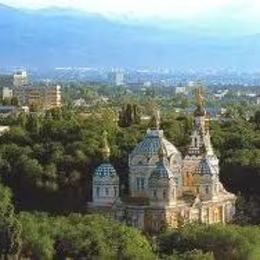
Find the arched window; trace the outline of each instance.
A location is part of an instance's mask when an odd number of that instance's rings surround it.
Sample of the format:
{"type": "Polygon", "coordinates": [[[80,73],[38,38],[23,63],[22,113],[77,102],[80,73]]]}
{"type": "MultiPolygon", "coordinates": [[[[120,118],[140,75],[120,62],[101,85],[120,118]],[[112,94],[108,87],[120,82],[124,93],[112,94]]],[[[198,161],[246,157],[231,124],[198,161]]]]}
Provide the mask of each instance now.
{"type": "Polygon", "coordinates": [[[155,189],[153,192],[153,197],[156,198],[157,198],[157,193],[155,189]]]}
{"type": "Polygon", "coordinates": [[[114,187],[114,196],[117,196],[117,187],[114,187]]]}
{"type": "Polygon", "coordinates": [[[109,189],[107,188],[105,188],[105,193],[107,197],[109,194],[109,189]]]}
{"type": "Polygon", "coordinates": [[[175,200],[175,189],[173,189],[172,192],[172,196],[175,200]]]}
{"type": "Polygon", "coordinates": [[[205,188],[205,193],[208,194],[209,192],[209,187],[207,185],[205,188]]]}
{"type": "Polygon", "coordinates": [[[100,195],[100,187],[96,187],[96,196],[99,197],[100,195]]]}
{"type": "Polygon", "coordinates": [[[138,192],[140,189],[140,177],[137,177],[136,180],[136,185],[138,192]]]}
{"type": "Polygon", "coordinates": [[[143,177],[137,177],[136,179],[136,183],[137,189],[138,191],[142,191],[145,190],[145,178],[143,177]]]}
{"type": "Polygon", "coordinates": [[[198,145],[198,141],[196,137],[194,139],[194,144],[196,148],[198,145]]]}
{"type": "Polygon", "coordinates": [[[140,179],[141,190],[144,191],[145,189],[145,179],[146,178],[142,177],[140,179]]]}

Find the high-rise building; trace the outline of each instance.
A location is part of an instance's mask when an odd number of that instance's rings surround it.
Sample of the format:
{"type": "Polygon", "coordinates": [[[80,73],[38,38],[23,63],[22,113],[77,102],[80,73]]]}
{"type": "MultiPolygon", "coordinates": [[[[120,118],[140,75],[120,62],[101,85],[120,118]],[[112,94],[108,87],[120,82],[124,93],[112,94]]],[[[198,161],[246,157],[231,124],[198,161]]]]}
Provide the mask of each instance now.
{"type": "Polygon", "coordinates": [[[2,100],[10,99],[9,100],[13,97],[13,90],[11,88],[7,87],[3,87],[2,90],[2,100]]]}
{"type": "Polygon", "coordinates": [[[125,85],[124,78],[125,80],[125,76],[123,71],[121,70],[113,70],[113,71],[108,73],[108,79],[110,83],[115,85],[117,86],[121,86],[125,85]]]}
{"type": "Polygon", "coordinates": [[[14,87],[20,87],[28,84],[27,72],[25,71],[20,71],[16,72],[13,76],[13,83],[14,87]]]}
{"type": "Polygon", "coordinates": [[[26,86],[18,87],[14,89],[14,94],[18,99],[20,105],[25,105],[30,107],[32,106],[36,106],[41,109],[46,110],[57,107],[61,107],[61,87],[58,85],[54,86],[46,86],[42,87],[26,86]]]}
{"type": "Polygon", "coordinates": [[[124,73],[121,71],[116,71],[114,75],[114,82],[116,86],[123,86],[124,84],[124,73]]]}

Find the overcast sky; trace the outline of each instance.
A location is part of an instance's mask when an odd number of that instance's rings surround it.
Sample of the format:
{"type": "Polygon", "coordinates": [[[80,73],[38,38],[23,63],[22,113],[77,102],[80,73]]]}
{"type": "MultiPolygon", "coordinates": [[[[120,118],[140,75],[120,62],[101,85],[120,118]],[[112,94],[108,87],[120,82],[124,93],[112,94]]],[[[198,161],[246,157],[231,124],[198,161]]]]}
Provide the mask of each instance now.
{"type": "Polygon", "coordinates": [[[86,11],[92,13],[96,13],[112,17],[123,16],[131,17],[141,19],[153,18],[173,20],[175,19],[197,23],[202,23],[207,22],[212,24],[219,23],[223,28],[232,24],[233,27],[236,26],[238,30],[248,30],[248,33],[255,33],[259,31],[260,21],[260,0],[0,0],[0,3],[17,7],[23,7],[35,9],[41,8],[52,7],[74,8],[86,11]]]}

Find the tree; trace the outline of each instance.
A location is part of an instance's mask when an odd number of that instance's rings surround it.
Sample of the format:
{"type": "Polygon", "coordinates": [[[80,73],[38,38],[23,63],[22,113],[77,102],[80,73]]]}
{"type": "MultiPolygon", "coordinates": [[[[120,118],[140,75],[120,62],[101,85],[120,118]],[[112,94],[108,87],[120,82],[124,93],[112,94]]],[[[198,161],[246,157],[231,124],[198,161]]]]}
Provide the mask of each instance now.
{"type": "Polygon", "coordinates": [[[108,218],[97,215],[90,215],[72,214],[68,216],[52,217],[46,214],[40,213],[35,214],[25,213],[20,213],[19,218],[23,226],[22,236],[23,240],[21,256],[25,257],[45,259],[63,259],[67,258],[78,259],[83,258],[88,259],[155,259],[150,245],[147,239],[139,231],[121,224],[108,218]]]}
{"type": "Polygon", "coordinates": [[[1,183],[0,186],[0,198],[1,196],[0,205],[0,252],[1,256],[6,258],[11,255],[13,256],[18,254],[21,244],[21,227],[14,213],[14,208],[12,204],[11,197],[11,193],[9,189],[10,188],[4,187],[1,183]]]}
{"type": "Polygon", "coordinates": [[[18,117],[17,122],[21,127],[25,128],[27,123],[27,116],[25,112],[20,112],[22,113],[19,113],[18,117]]]}
{"type": "Polygon", "coordinates": [[[19,105],[19,101],[17,97],[12,97],[10,103],[12,106],[18,106],[19,105]]]}
{"type": "Polygon", "coordinates": [[[256,125],[258,130],[260,130],[260,110],[258,110],[257,112],[256,110],[253,120],[254,121],[256,125]]]}
{"type": "Polygon", "coordinates": [[[119,126],[122,127],[128,127],[132,125],[132,124],[136,124],[140,123],[140,109],[138,105],[136,104],[131,104],[129,103],[122,107],[122,108],[119,114],[119,126]]]}
{"type": "Polygon", "coordinates": [[[26,127],[26,128],[28,131],[32,131],[33,133],[38,134],[40,130],[40,120],[37,114],[30,114],[30,115],[27,122],[26,127]]]}
{"type": "Polygon", "coordinates": [[[213,225],[195,224],[189,224],[178,230],[169,231],[159,237],[159,249],[161,254],[170,255],[175,252],[182,254],[194,250],[201,250],[204,252],[213,253],[215,259],[219,260],[226,259],[258,259],[260,255],[260,244],[259,240],[260,236],[259,227],[249,226],[243,227],[235,225],[225,225],[217,224],[213,225]]]}

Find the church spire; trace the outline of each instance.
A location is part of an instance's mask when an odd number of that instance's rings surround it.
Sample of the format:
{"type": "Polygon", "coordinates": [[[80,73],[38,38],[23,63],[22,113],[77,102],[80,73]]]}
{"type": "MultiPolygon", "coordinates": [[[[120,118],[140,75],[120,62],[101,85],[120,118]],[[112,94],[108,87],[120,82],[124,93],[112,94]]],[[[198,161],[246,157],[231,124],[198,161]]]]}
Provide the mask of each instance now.
{"type": "Polygon", "coordinates": [[[102,155],[104,161],[108,161],[110,157],[110,148],[108,144],[107,135],[108,135],[106,130],[105,132],[104,130],[103,135],[103,140],[102,147],[101,151],[102,155]]]}
{"type": "Polygon", "coordinates": [[[203,95],[203,90],[201,86],[200,86],[195,90],[196,102],[196,109],[194,114],[196,115],[194,116],[203,116],[205,115],[204,102],[205,99],[203,95]]]}

